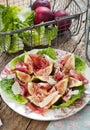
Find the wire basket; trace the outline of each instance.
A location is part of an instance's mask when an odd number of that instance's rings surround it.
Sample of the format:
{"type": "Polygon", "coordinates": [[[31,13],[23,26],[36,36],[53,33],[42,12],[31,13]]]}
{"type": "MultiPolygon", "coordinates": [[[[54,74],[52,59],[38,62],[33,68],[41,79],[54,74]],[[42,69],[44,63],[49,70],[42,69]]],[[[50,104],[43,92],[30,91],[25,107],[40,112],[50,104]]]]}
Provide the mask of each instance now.
{"type": "MultiPolygon", "coordinates": [[[[35,25],[33,22],[29,25],[25,25],[23,21],[18,20],[22,23],[18,23],[18,21],[15,21],[13,22],[13,18],[11,16],[10,18],[12,19],[11,23],[14,22],[13,26],[10,31],[10,29],[8,29],[11,24],[10,23],[9,25],[7,21],[7,28],[3,32],[3,28],[0,32],[0,52],[5,51],[3,52],[11,53],[15,53],[22,50],[29,50],[34,47],[41,47],[54,45],[58,44],[57,45],[65,42],[71,38],[71,36],[74,36],[78,34],[81,26],[82,17],[83,13],[78,3],[74,0],[50,0],[51,8],[52,12],[54,12],[58,10],[66,10],[67,13],[68,11],[69,16],[66,16],[61,18],[57,18],[51,21],[45,22],[40,23],[35,25]],[[62,27],[58,29],[58,25],[60,22],[64,22],[65,24],[63,25],[64,31],[62,31],[62,27]],[[67,21],[71,21],[71,25],[67,30],[68,22],[66,23],[65,22],[67,21]],[[17,26],[20,25],[19,27],[17,26]]],[[[3,5],[7,6],[5,7],[13,6],[17,6],[21,8],[23,7],[25,9],[31,9],[32,5],[35,0],[0,0],[0,4],[3,5]]],[[[5,18],[4,17],[7,12],[3,15],[4,22],[5,22],[8,20],[5,18]]],[[[16,20],[15,18],[14,20],[16,20]]]]}

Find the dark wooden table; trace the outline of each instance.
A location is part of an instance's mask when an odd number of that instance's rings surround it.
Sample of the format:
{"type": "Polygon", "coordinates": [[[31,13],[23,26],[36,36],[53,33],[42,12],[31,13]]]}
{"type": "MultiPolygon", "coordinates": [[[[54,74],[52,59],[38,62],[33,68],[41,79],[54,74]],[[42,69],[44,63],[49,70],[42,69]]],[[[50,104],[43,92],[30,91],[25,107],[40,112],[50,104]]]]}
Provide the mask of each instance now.
{"type": "MultiPolygon", "coordinates": [[[[46,121],[39,121],[26,118],[18,114],[9,108],[4,102],[0,96],[0,117],[3,123],[3,126],[0,127],[0,130],[45,130],[47,127],[49,123],[49,121],[45,122],[46,121]]],[[[90,63],[87,60],[85,56],[85,32],[84,34],[85,30],[84,31],[85,27],[85,22],[86,18],[84,14],[82,24],[80,31],[78,35],[73,37],[67,42],[63,44],[59,44],[58,46],[55,46],[55,48],[62,49],[66,51],[73,52],[83,58],[90,67],[90,63]]],[[[5,53],[1,54],[0,55],[0,72],[1,72],[7,63],[16,56],[19,54],[17,54],[9,55],[5,53]]],[[[84,7],[86,3],[85,0],[83,0],[81,1],[85,4],[81,5],[84,7]]]]}

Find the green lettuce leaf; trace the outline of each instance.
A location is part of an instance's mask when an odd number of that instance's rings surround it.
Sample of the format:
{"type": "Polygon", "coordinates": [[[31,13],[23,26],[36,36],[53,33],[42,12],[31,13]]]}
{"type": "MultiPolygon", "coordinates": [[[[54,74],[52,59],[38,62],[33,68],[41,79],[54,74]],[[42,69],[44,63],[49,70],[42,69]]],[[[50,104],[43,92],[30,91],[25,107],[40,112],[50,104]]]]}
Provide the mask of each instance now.
{"type": "MultiPolygon", "coordinates": [[[[24,45],[29,46],[38,46],[43,44],[43,39],[45,31],[45,27],[43,26],[36,28],[31,29],[33,30],[28,30],[23,32],[19,34],[20,37],[23,41],[24,45]]],[[[26,21],[27,21],[27,20],[26,19],[26,21]]],[[[29,25],[28,24],[28,26],[29,26],[29,25]]],[[[22,26],[22,28],[23,28],[23,27],[22,26]]]]}
{"type": "MultiPolygon", "coordinates": [[[[24,46],[22,39],[17,35],[19,34],[14,34],[10,37],[9,34],[8,37],[9,37],[12,38],[10,40],[12,41],[7,43],[7,41],[5,43],[6,47],[7,46],[9,47],[6,49],[9,54],[19,52],[17,51],[23,50],[24,46]],[[8,44],[10,43],[10,45],[8,44]]],[[[6,40],[7,40],[8,39],[4,39],[6,40]]],[[[6,37],[7,37],[7,36],[6,36],[6,37]]]]}
{"type": "Polygon", "coordinates": [[[4,30],[2,31],[8,31],[6,30],[10,31],[8,30],[13,30],[14,20],[17,19],[17,15],[21,9],[22,8],[20,8],[16,6],[9,6],[5,7],[5,8],[2,13],[2,17],[3,15],[2,20],[2,21],[4,25],[4,30]]]}
{"type": "Polygon", "coordinates": [[[79,56],[75,56],[75,67],[76,71],[81,72],[83,72],[85,70],[86,64],[79,56]]]}
{"type": "Polygon", "coordinates": [[[15,68],[16,65],[18,61],[20,61],[24,62],[24,56],[26,55],[22,54],[24,55],[21,55],[17,57],[14,58],[10,63],[10,67],[11,69],[15,68]]]}
{"type": "Polygon", "coordinates": [[[46,27],[45,29],[45,33],[46,41],[47,45],[51,46],[52,39],[53,41],[56,37],[58,32],[58,28],[55,26],[53,27],[46,27]]]}
{"type": "MultiPolygon", "coordinates": [[[[17,33],[18,34],[7,35],[5,36],[4,34],[4,37],[0,36],[0,51],[4,50],[5,49],[7,53],[15,53],[19,51],[24,49],[24,47],[33,46],[48,45],[50,46],[53,39],[55,39],[56,36],[58,31],[57,28],[58,27],[49,27],[41,26],[37,28],[35,28],[17,33]]],[[[30,10],[29,8],[21,8],[17,6],[10,6],[6,7],[0,6],[0,31],[3,32],[4,32],[21,29],[28,27],[34,24],[35,12],[30,10]]]]}
{"type": "MultiPolygon", "coordinates": [[[[5,7],[4,5],[0,5],[0,33],[1,31],[4,27],[2,20],[2,13],[5,7]]],[[[4,41],[3,43],[4,36],[0,35],[0,51],[3,51],[5,46],[4,41]]]]}
{"type": "MultiPolygon", "coordinates": [[[[2,27],[4,28],[0,31],[5,32],[13,30],[16,30],[17,29],[16,25],[17,21],[19,21],[18,17],[17,16],[18,12],[22,9],[16,6],[7,6],[9,7],[5,7],[2,13],[2,22],[4,27],[2,27]]],[[[18,51],[23,50],[23,45],[22,38],[21,40],[18,36],[18,34],[13,34],[15,35],[4,35],[4,37],[0,37],[0,41],[3,41],[1,47],[1,49],[5,49],[8,53],[16,53],[18,51]]]]}
{"type": "Polygon", "coordinates": [[[49,47],[38,51],[37,54],[43,54],[47,55],[53,59],[55,59],[53,60],[57,59],[55,50],[53,48],[49,47]]]}
{"type": "Polygon", "coordinates": [[[24,22],[24,23],[28,23],[26,24],[30,25],[34,24],[35,12],[33,11],[29,12],[31,11],[27,12],[28,13],[23,16],[26,18],[24,22]]]}
{"type": "Polygon", "coordinates": [[[14,100],[21,104],[23,104],[27,103],[27,100],[19,94],[15,95],[13,94],[12,89],[11,89],[14,82],[14,80],[13,79],[9,79],[5,78],[1,80],[0,83],[0,87],[7,95],[8,96],[14,100]]]}
{"type": "Polygon", "coordinates": [[[73,88],[76,90],[79,90],[79,93],[72,96],[67,102],[63,103],[62,103],[59,105],[52,105],[52,109],[61,108],[67,107],[73,104],[77,99],[81,98],[82,95],[86,89],[85,86],[81,86],[77,88],[73,88]]]}
{"type": "MultiPolygon", "coordinates": [[[[25,20],[23,22],[19,17],[20,11],[21,13],[24,9],[17,6],[7,6],[9,7],[5,7],[2,12],[2,16],[0,15],[1,16],[0,19],[1,19],[0,21],[2,20],[3,27],[0,31],[3,32],[5,32],[15,30],[21,29],[29,26],[32,24],[33,24],[34,20],[34,17],[35,15],[33,11],[27,10],[27,7],[25,12],[24,10],[24,13],[22,13],[22,17],[23,16],[25,20]]],[[[9,35],[3,36],[5,37],[0,36],[0,50],[4,50],[4,48],[7,52],[8,53],[15,53],[19,51],[24,49],[24,40],[25,42],[29,39],[30,39],[30,33],[28,33],[28,39],[27,39],[26,35],[24,35],[25,33],[23,32],[23,35],[21,38],[20,34],[22,34],[22,33],[20,33],[9,35]]],[[[0,9],[1,11],[1,7],[0,9]]],[[[1,23],[0,25],[1,27],[1,23]]]]}
{"type": "Polygon", "coordinates": [[[4,27],[2,20],[2,13],[5,7],[4,5],[0,5],[0,32],[4,27]]]}

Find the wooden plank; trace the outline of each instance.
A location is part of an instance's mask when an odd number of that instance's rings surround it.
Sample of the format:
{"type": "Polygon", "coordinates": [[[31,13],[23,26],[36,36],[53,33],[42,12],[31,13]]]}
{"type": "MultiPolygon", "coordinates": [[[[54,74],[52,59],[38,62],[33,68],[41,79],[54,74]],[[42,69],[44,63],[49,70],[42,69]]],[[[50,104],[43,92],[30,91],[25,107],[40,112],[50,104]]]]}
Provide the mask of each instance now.
{"type": "Polygon", "coordinates": [[[86,58],[85,52],[86,50],[85,37],[84,35],[80,43],[81,44],[78,44],[74,52],[75,52],[75,54],[79,55],[84,61],[85,59],[85,61],[90,68],[90,63],[86,58]]]}
{"type": "Polygon", "coordinates": [[[82,10],[83,11],[87,9],[87,0],[76,0],[82,10]]]}
{"type": "Polygon", "coordinates": [[[59,44],[55,45],[55,48],[58,48],[66,51],[73,52],[74,51],[76,47],[79,43],[82,37],[85,30],[85,23],[83,23],[81,27],[80,31],[78,35],[73,37],[67,42],[63,44],[59,44]]]}
{"type": "Polygon", "coordinates": [[[3,126],[0,127],[0,130],[25,130],[29,123],[30,123],[30,119],[24,117],[18,114],[12,110],[2,101],[1,105],[0,106],[0,117],[3,123],[3,126]]]}
{"type": "Polygon", "coordinates": [[[82,1],[84,5],[84,6],[88,6],[87,5],[88,0],[82,0],[82,1]]]}
{"type": "Polygon", "coordinates": [[[46,130],[47,127],[49,123],[49,121],[44,122],[46,121],[40,121],[32,120],[27,129],[25,130],[46,130]]]}
{"type": "Polygon", "coordinates": [[[0,72],[4,69],[5,65],[10,62],[13,58],[22,53],[15,54],[11,54],[1,53],[0,56],[0,72]]]}

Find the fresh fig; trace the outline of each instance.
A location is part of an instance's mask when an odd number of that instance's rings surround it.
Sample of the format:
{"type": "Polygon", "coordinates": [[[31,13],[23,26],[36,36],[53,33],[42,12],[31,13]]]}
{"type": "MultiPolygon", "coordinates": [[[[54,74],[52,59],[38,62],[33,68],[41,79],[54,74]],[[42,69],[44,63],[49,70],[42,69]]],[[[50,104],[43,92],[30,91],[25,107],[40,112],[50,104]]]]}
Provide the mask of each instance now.
{"type": "Polygon", "coordinates": [[[65,91],[66,92],[68,85],[68,78],[66,78],[61,80],[60,80],[55,86],[58,91],[59,91],[60,95],[64,95],[65,91]]]}
{"type": "Polygon", "coordinates": [[[70,77],[69,82],[69,88],[77,87],[83,85],[83,82],[78,80],[79,79],[76,79],[72,77],[70,77]]]}
{"type": "Polygon", "coordinates": [[[32,60],[28,53],[25,54],[24,63],[27,64],[28,68],[28,73],[31,74],[34,72],[33,69],[33,65],[32,60]]]}
{"type": "Polygon", "coordinates": [[[29,82],[31,79],[30,75],[20,71],[16,71],[17,78],[21,81],[24,82],[29,82]]]}
{"type": "Polygon", "coordinates": [[[70,56],[65,64],[62,72],[64,73],[68,73],[71,69],[74,70],[75,70],[75,55],[74,54],[70,54],[72,55],[70,56]]]}
{"type": "Polygon", "coordinates": [[[42,76],[48,76],[52,73],[53,69],[53,64],[51,62],[51,64],[43,69],[41,69],[35,73],[37,74],[35,75],[42,76]]]}
{"type": "Polygon", "coordinates": [[[34,23],[37,24],[41,23],[42,22],[46,22],[54,20],[54,14],[53,13],[49,8],[45,7],[39,7],[35,9],[35,19],[34,23]]]}
{"type": "Polygon", "coordinates": [[[39,7],[41,6],[46,7],[50,9],[51,9],[50,2],[47,0],[37,0],[33,2],[32,6],[32,10],[34,10],[39,7]]]}
{"type": "MultiPolygon", "coordinates": [[[[68,19],[64,20],[59,22],[58,21],[56,25],[57,25],[61,33],[62,32],[66,31],[70,28],[71,24],[71,20],[70,19],[66,20],[68,19]]],[[[54,15],[55,19],[58,18],[62,18],[70,15],[64,10],[56,10],[58,11],[54,12],[54,15]]]]}

